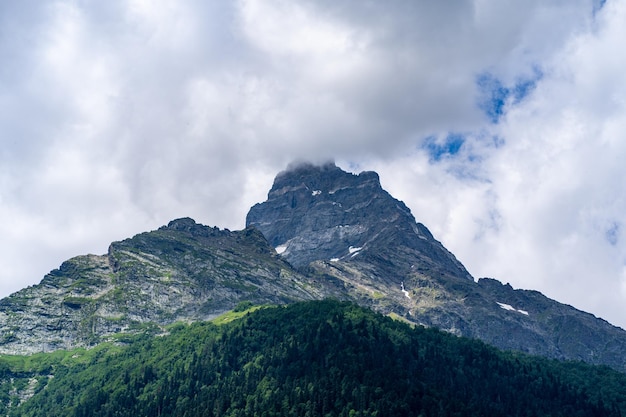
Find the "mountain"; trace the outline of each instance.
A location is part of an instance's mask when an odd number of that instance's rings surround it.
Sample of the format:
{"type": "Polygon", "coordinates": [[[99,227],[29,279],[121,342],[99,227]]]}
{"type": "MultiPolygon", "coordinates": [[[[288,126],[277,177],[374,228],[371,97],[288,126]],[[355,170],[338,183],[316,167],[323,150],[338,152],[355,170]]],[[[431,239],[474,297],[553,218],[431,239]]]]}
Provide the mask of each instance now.
{"type": "Polygon", "coordinates": [[[168,334],[158,338],[137,336],[128,345],[103,344],[94,349],[35,356],[27,364],[0,360],[0,379],[9,380],[0,386],[0,414],[19,417],[198,416],[558,416],[619,416],[626,412],[626,375],[603,367],[594,367],[580,363],[566,363],[500,351],[481,342],[457,337],[432,329],[413,327],[349,303],[325,300],[295,303],[285,307],[259,308],[223,325],[204,322],[168,327],[168,334]],[[30,390],[28,399],[20,403],[11,390],[24,392],[30,390]],[[11,396],[17,400],[8,406],[3,399],[11,396]]]}
{"type": "Polygon", "coordinates": [[[322,298],[333,294],[331,290],[323,290],[306,276],[296,271],[284,260],[280,258],[258,230],[251,228],[240,231],[230,231],[199,225],[190,218],[174,220],[158,230],[140,234],[130,239],[111,244],[107,254],[102,256],[89,255],[72,258],[44,277],[40,284],[23,289],[0,301],[0,353],[26,354],[93,345],[115,334],[141,331],[179,321],[206,320],[232,309],[241,301],[275,304],[322,298]]]}
{"type": "Polygon", "coordinates": [[[582,360],[589,363],[606,364],[626,371],[626,335],[625,331],[591,315],[549,299],[538,292],[517,290],[492,279],[474,280],[460,262],[436,240],[424,225],[417,223],[407,207],[382,189],[376,173],[366,172],[356,175],[345,172],[333,164],[318,165],[302,164],[293,166],[277,176],[265,202],[253,206],[247,217],[247,225],[258,228],[283,257],[296,266],[308,268],[314,274],[341,280],[349,297],[386,314],[396,314],[411,322],[439,328],[458,335],[480,339],[500,348],[518,350],[554,358],[582,360]]]}
{"type": "Polygon", "coordinates": [[[296,267],[303,267],[314,261],[334,259],[338,261],[364,258],[382,269],[389,258],[406,259],[404,263],[395,262],[390,270],[384,269],[378,274],[380,279],[390,278],[387,283],[400,286],[400,282],[391,278],[417,266],[436,275],[460,277],[472,279],[461,263],[436,240],[424,225],[417,223],[405,204],[395,199],[382,189],[378,175],[374,172],[363,172],[357,176],[343,171],[332,163],[319,166],[303,164],[279,174],[275,180],[266,202],[253,206],[247,216],[246,225],[258,228],[283,257],[296,267]]]}
{"type": "Polygon", "coordinates": [[[493,279],[474,279],[463,266],[425,227],[416,221],[409,209],[382,189],[377,173],[349,174],[332,164],[296,164],[277,175],[266,201],[251,207],[243,231],[231,231],[200,225],[188,218],[172,221],[166,226],[111,245],[106,256],[80,256],[69,260],[46,276],[40,284],[24,289],[0,301],[0,353],[22,354],[90,346],[130,333],[147,332],[158,334],[169,324],[210,319],[246,301],[255,304],[279,304],[327,298],[349,300],[382,313],[461,336],[479,339],[499,348],[526,352],[552,358],[580,360],[593,364],[603,364],[626,372],[626,332],[596,317],[550,299],[535,291],[516,290],[493,279]]]}

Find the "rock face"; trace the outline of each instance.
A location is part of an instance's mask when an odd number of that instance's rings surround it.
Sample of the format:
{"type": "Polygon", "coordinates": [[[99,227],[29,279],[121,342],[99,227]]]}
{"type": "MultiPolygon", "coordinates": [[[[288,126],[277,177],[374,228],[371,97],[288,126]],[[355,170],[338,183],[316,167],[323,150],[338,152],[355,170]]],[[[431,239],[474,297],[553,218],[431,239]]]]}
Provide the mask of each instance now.
{"type": "Polygon", "coordinates": [[[0,301],[0,353],[22,354],[91,345],[130,333],[144,331],[160,332],[163,326],[174,322],[210,319],[244,301],[273,304],[330,297],[351,300],[381,312],[418,324],[435,327],[460,335],[481,339],[500,348],[517,350],[562,359],[573,359],[610,366],[626,372],[626,332],[588,314],[549,299],[537,292],[516,290],[493,279],[474,280],[459,261],[435,239],[425,226],[416,222],[409,209],[382,189],[376,173],[349,174],[332,164],[319,166],[300,164],[277,175],[266,202],[253,206],[247,217],[247,228],[241,231],[229,231],[200,225],[188,218],[176,220],[161,228],[111,245],[107,254],[80,256],[67,261],[46,276],[38,285],[26,288],[0,301]]]}
{"type": "Polygon", "coordinates": [[[516,290],[493,279],[480,279],[476,283],[460,262],[435,239],[424,225],[417,223],[407,207],[382,189],[376,173],[366,172],[356,175],[344,172],[333,164],[318,166],[304,164],[292,167],[277,176],[266,202],[253,206],[247,217],[247,225],[257,227],[288,262],[303,270],[342,281],[347,297],[384,313],[398,315],[411,322],[439,328],[460,335],[480,339],[501,348],[517,350],[562,359],[574,359],[599,364],[607,364],[626,371],[626,332],[591,315],[551,300],[536,292],[516,290]]]}
{"type": "MultiPolygon", "coordinates": [[[[317,260],[384,259],[398,250],[408,250],[419,259],[420,265],[442,274],[472,279],[461,263],[436,240],[424,225],[416,222],[410,211],[403,202],[395,199],[382,189],[376,172],[363,172],[357,176],[343,171],[331,163],[320,167],[308,164],[302,164],[278,175],[268,195],[268,200],[251,208],[247,216],[246,225],[258,228],[283,257],[296,267],[301,267],[317,260]]],[[[389,275],[397,275],[395,268],[389,275]]]]}
{"type": "Polygon", "coordinates": [[[260,232],[254,229],[233,232],[200,225],[191,219],[178,219],[156,231],[141,234],[127,240],[111,244],[107,255],[101,256],[90,255],[77,257],[64,262],[59,269],[51,272],[37,285],[22,290],[0,301],[0,353],[22,354],[92,345],[117,334],[141,331],[150,326],[167,324],[177,321],[188,321],[209,319],[235,307],[240,301],[251,301],[255,303],[285,303],[296,300],[318,299],[332,294],[296,271],[269,246],[260,232]]]}

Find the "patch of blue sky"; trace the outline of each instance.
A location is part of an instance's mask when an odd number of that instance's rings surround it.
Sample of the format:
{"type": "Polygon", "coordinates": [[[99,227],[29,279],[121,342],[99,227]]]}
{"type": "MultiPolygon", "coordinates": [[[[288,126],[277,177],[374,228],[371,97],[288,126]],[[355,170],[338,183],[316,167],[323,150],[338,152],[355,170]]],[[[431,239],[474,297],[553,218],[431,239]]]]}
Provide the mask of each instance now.
{"type": "Polygon", "coordinates": [[[498,78],[493,74],[489,72],[485,72],[481,74],[476,78],[476,82],[479,93],[478,106],[493,124],[497,124],[505,113],[507,104],[517,104],[533,92],[538,82],[543,76],[542,70],[534,67],[533,74],[529,77],[521,77],[512,85],[507,86],[498,78]]]}
{"type": "Polygon", "coordinates": [[[510,93],[513,99],[514,104],[518,103],[526,97],[535,89],[538,79],[524,79],[526,80],[521,80],[517,83],[510,89],[510,93]]]}
{"type": "Polygon", "coordinates": [[[593,3],[593,14],[594,16],[602,9],[606,2],[606,0],[594,0],[593,3]]]}
{"type": "Polygon", "coordinates": [[[443,160],[458,159],[462,159],[469,162],[480,162],[483,158],[482,153],[490,149],[497,149],[505,145],[505,140],[501,136],[489,134],[487,131],[468,133],[450,132],[443,135],[432,135],[425,138],[421,144],[421,148],[428,154],[430,162],[439,162],[443,160]]]}
{"type": "Polygon", "coordinates": [[[490,73],[483,73],[478,76],[476,81],[479,91],[479,100],[478,104],[480,109],[484,112],[492,123],[497,123],[504,112],[506,101],[510,94],[510,90],[504,86],[500,80],[490,73]]]}
{"type": "Polygon", "coordinates": [[[476,132],[450,132],[428,136],[421,141],[419,149],[428,156],[430,164],[440,165],[450,174],[462,180],[467,181],[490,182],[489,175],[485,168],[484,162],[500,148],[507,144],[502,137],[492,134],[488,129],[476,132]]]}
{"type": "Polygon", "coordinates": [[[466,139],[464,135],[457,133],[450,133],[442,139],[437,136],[430,136],[425,139],[421,147],[428,153],[430,161],[439,161],[444,158],[453,156],[459,153],[466,139]]]}

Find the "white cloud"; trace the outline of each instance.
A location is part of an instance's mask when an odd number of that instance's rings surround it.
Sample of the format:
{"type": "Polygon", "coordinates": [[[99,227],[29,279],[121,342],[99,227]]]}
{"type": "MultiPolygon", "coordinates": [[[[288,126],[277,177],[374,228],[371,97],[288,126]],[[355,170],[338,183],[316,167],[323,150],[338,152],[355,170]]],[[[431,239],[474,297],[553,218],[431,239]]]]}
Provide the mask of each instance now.
{"type": "Polygon", "coordinates": [[[580,307],[595,311],[615,321],[622,320],[624,299],[619,296],[619,277],[626,258],[626,247],[620,226],[626,222],[621,160],[626,156],[626,143],[624,137],[626,114],[623,98],[626,85],[622,75],[626,67],[626,59],[608,51],[618,48],[626,32],[621,23],[626,15],[626,8],[620,2],[612,2],[599,14],[598,29],[575,36],[546,66],[548,74],[531,97],[521,105],[510,109],[500,133],[508,143],[493,160],[492,177],[499,199],[498,211],[508,220],[508,227],[499,232],[514,247],[519,238],[528,239],[532,249],[529,257],[520,260],[524,270],[514,278],[520,283],[530,283],[556,297],[561,293],[569,294],[566,300],[580,307]]]}
{"type": "Polygon", "coordinates": [[[624,58],[618,53],[623,34],[624,5],[610,1],[598,12],[598,1],[524,2],[493,0],[387,3],[318,0],[282,1],[144,1],[92,3],[60,0],[43,5],[38,1],[0,4],[0,133],[0,233],[6,237],[0,244],[0,293],[4,294],[40,280],[43,274],[71,256],[91,252],[103,253],[110,241],[157,227],[176,217],[191,216],[204,223],[232,228],[242,228],[248,206],[265,198],[274,175],[294,159],[337,159],[349,167],[379,170],[384,187],[409,204],[418,220],[423,222],[478,276],[489,275],[525,288],[533,287],[619,322],[623,313],[624,224],[620,158],[624,151],[624,58]],[[501,88],[502,103],[493,102],[494,93],[476,85],[482,75],[501,88]],[[519,101],[511,91],[526,80],[531,93],[519,101]],[[497,117],[486,115],[480,101],[490,100],[497,117]],[[590,276],[599,288],[596,301],[588,295],[590,276]],[[449,147],[449,132],[456,133],[458,149],[449,147]]]}
{"type": "Polygon", "coordinates": [[[600,12],[595,26],[577,32],[542,65],[544,74],[533,92],[520,103],[509,102],[499,125],[493,127],[489,132],[503,139],[501,146],[480,148],[480,134],[467,136],[464,149],[455,156],[424,168],[426,156],[413,156],[379,167],[390,178],[397,178],[397,171],[404,172],[402,179],[390,184],[415,212],[457,255],[475,276],[494,276],[517,287],[537,289],[559,300],[593,312],[624,326],[623,268],[626,262],[626,245],[624,233],[626,206],[623,182],[623,160],[626,155],[626,112],[624,96],[626,60],[615,52],[626,34],[622,24],[626,9],[621,2],[610,3],[600,12]],[[468,148],[472,147],[480,162],[468,157],[468,148]]]}

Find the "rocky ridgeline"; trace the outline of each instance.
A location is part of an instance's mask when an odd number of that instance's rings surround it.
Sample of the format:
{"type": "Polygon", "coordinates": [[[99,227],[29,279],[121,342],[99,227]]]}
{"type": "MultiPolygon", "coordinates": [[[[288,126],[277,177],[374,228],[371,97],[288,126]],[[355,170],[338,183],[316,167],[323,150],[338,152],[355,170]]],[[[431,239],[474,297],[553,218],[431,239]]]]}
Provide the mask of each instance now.
{"type": "MultiPolygon", "coordinates": [[[[422,266],[439,273],[468,279],[472,279],[461,263],[435,239],[425,226],[417,222],[404,203],[391,197],[380,185],[378,174],[374,172],[363,172],[357,175],[345,172],[333,164],[318,166],[304,164],[295,166],[277,176],[265,202],[252,207],[248,214],[246,224],[258,228],[273,246],[279,250],[284,258],[297,267],[301,267],[318,260],[340,260],[382,258],[394,255],[393,251],[403,248],[412,250],[422,266]]],[[[395,268],[389,275],[397,275],[395,268]]]]}
{"type": "Polygon", "coordinates": [[[560,359],[574,359],[626,370],[626,332],[588,314],[549,299],[537,292],[516,290],[493,279],[474,280],[459,261],[436,240],[424,225],[416,222],[409,209],[382,189],[376,173],[349,174],[332,164],[318,165],[302,164],[291,167],[277,176],[266,201],[252,207],[247,217],[247,228],[242,231],[229,231],[200,225],[189,219],[179,219],[160,229],[112,244],[105,256],[82,256],[71,259],[46,276],[40,284],[22,290],[0,301],[0,353],[28,353],[91,345],[105,340],[123,338],[124,334],[149,330],[158,333],[163,326],[178,321],[206,320],[231,309],[242,301],[272,304],[329,297],[351,300],[379,311],[418,324],[435,327],[460,335],[481,339],[500,348],[513,349],[560,359]]]}
{"type": "Polygon", "coordinates": [[[253,206],[247,217],[247,225],[257,227],[288,261],[299,267],[307,267],[310,273],[341,281],[347,297],[383,313],[399,316],[411,322],[439,328],[458,335],[481,339],[500,348],[518,350],[560,359],[573,359],[606,364],[626,371],[626,332],[593,316],[549,299],[537,292],[516,290],[493,279],[474,280],[460,262],[436,240],[424,225],[416,222],[409,209],[382,189],[377,173],[367,171],[357,175],[345,172],[333,164],[318,166],[302,164],[291,167],[277,176],[265,202],[253,206]]]}
{"type": "Polygon", "coordinates": [[[296,300],[318,299],[330,294],[296,271],[276,254],[258,230],[252,229],[232,232],[200,225],[191,219],[178,219],[156,231],[140,234],[130,239],[111,244],[107,255],[101,256],[90,255],[77,257],[64,262],[59,269],[51,272],[38,285],[26,288],[0,301],[0,353],[23,354],[92,345],[115,336],[147,330],[159,331],[158,327],[178,321],[206,320],[232,309],[241,301],[250,301],[254,303],[284,303],[296,300]]]}

